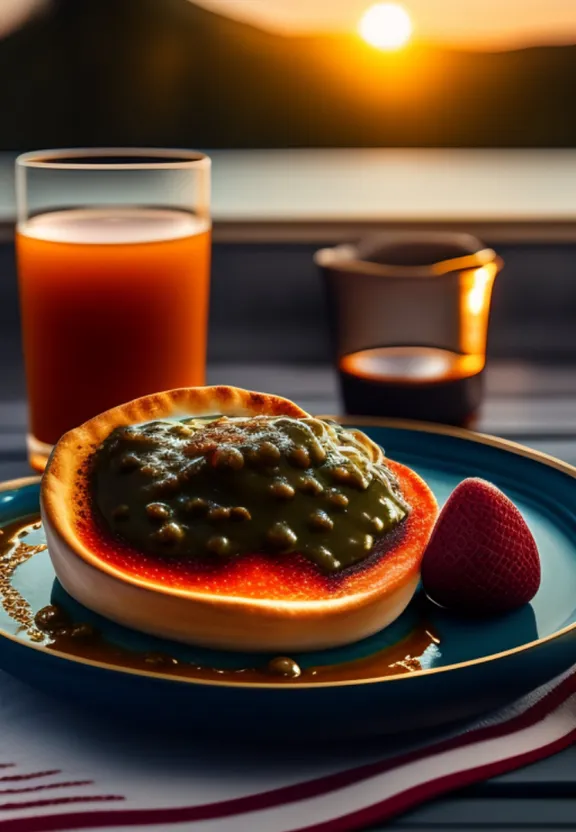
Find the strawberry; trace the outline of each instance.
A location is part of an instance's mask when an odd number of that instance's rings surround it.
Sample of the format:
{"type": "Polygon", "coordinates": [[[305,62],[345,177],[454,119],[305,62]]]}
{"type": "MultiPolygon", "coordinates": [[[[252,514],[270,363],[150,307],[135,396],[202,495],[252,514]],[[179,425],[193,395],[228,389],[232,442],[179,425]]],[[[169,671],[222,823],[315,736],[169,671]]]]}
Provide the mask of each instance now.
{"type": "Polygon", "coordinates": [[[495,486],[481,479],[469,478],[460,483],[450,496],[439,516],[422,561],[422,580],[425,591],[432,600],[449,610],[476,615],[498,614],[518,608],[532,599],[539,588],[541,577],[540,560],[536,543],[521,513],[511,500],[495,486]]]}

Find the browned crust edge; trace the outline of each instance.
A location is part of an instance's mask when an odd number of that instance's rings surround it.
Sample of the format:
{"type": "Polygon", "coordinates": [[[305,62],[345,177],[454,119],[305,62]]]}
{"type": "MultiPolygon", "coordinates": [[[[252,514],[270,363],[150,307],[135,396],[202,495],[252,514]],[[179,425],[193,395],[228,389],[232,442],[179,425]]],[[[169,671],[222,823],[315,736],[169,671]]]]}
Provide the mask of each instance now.
{"type": "MultiPolygon", "coordinates": [[[[308,418],[309,414],[290,400],[275,395],[245,390],[229,386],[181,388],[139,398],[106,411],[65,434],[54,448],[42,478],[40,493],[42,516],[77,556],[94,567],[102,570],[119,580],[125,580],[144,589],[188,597],[192,600],[220,604],[285,607],[286,611],[304,606],[311,612],[315,607],[319,613],[328,606],[364,606],[377,593],[383,601],[389,592],[381,586],[358,594],[331,599],[302,602],[283,602],[252,599],[248,602],[243,599],[220,596],[160,586],[154,588],[147,582],[132,576],[127,576],[108,563],[101,561],[79,538],[75,528],[78,485],[86,463],[95,449],[115,427],[179,415],[210,415],[247,416],[254,415],[287,416],[293,418],[308,418]]],[[[381,448],[360,431],[353,431],[362,439],[373,460],[384,457],[381,448]]],[[[428,489],[432,507],[436,507],[436,500],[428,489]]],[[[415,563],[413,572],[418,570],[420,563],[415,563]]],[[[393,586],[387,587],[390,592],[397,587],[393,586]]]]}

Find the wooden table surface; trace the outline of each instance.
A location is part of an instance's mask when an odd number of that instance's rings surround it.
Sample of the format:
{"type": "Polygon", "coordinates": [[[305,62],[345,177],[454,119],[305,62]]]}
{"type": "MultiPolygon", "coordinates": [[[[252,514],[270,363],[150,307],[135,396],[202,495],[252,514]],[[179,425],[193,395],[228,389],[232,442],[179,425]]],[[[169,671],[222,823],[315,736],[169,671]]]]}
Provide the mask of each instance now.
{"type": "MultiPolygon", "coordinates": [[[[446,830],[516,830],[576,830],[576,746],[552,758],[431,803],[398,819],[385,829],[415,832],[446,830]]],[[[488,368],[486,398],[478,426],[479,430],[513,439],[576,465],[576,366],[543,367],[520,363],[497,363],[488,368]]],[[[210,368],[209,383],[224,383],[281,394],[294,400],[311,412],[336,414],[341,410],[335,377],[327,366],[261,365],[217,365],[210,368]]],[[[0,480],[29,475],[25,452],[25,429],[26,409],[24,401],[0,401],[0,480]]]]}

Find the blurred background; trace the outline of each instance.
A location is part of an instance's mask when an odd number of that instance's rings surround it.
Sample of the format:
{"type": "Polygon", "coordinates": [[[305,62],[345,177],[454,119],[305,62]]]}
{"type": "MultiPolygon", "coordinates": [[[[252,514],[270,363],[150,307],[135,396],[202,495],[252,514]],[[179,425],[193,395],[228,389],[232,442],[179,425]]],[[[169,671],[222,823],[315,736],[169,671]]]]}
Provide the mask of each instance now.
{"type": "Polygon", "coordinates": [[[3,0],[0,5],[1,145],[4,150],[44,147],[140,144],[212,148],[363,147],[572,147],[576,138],[576,116],[572,98],[576,74],[576,6],[568,0],[414,0],[388,5],[388,12],[367,0],[43,0],[3,0]]]}
{"type": "Polygon", "coordinates": [[[14,217],[13,162],[16,153],[36,148],[120,145],[190,147],[206,151],[214,158],[214,253],[209,354],[213,366],[224,368],[233,363],[287,362],[303,367],[328,363],[329,345],[321,287],[311,256],[321,246],[356,240],[375,228],[452,229],[474,232],[502,255],[507,265],[495,288],[489,352],[500,361],[553,367],[576,359],[575,317],[576,313],[576,110],[572,102],[576,75],[576,3],[563,0],[418,0],[384,4],[356,0],[0,0],[0,304],[1,397],[18,402],[25,398],[12,241],[14,217]]]}

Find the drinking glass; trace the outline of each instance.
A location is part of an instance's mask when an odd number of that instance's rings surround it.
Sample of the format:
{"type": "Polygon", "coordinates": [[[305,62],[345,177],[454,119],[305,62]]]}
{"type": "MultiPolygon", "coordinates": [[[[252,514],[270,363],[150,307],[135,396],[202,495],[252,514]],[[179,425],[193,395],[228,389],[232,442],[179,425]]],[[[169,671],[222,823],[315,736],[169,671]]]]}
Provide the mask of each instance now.
{"type": "Polygon", "coordinates": [[[211,241],[210,202],[210,159],[199,152],[163,149],[105,149],[46,150],[24,154],[16,159],[17,219],[16,244],[29,409],[28,454],[33,469],[42,471],[52,447],[65,432],[108,408],[146,394],[205,383],[205,373],[211,241]]]}
{"type": "Polygon", "coordinates": [[[381,234],[363,241],[358,246],[342,246],[317,252],[315,259],[324,277],[335,358],[346,412],[356,415],[378,416],[444,423],[468,427],[474,424],[482,398],[487,338],[493,283],[503,264],[500,257],[476,238],[465,234],[433,232],[400,232],[381,234]]]}

